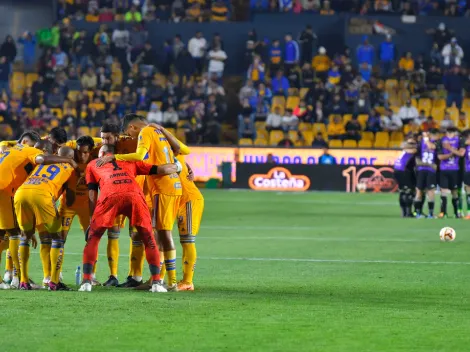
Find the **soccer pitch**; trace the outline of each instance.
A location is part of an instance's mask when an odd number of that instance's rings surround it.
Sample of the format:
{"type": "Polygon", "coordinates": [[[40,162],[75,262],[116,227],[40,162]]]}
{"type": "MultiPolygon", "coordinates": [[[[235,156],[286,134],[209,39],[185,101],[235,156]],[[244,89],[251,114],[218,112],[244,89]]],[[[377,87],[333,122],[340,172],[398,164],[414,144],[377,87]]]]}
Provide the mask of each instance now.
{"type": "MultiPolygon", "coordinates": [[[[470,322],[470,241],[466,231],[470,223],[462,220],[429,220],[401,219],[396,194],[355,194],[321,193],[289,194],[215,190],[204,192],[206,207],[202,227],[197,239],[198,259],[195,277],[196,291],[160,294],[112,288],[97,288],[92,292],[0,291],[2,339],[1,351],[178,351],[427,351],[468,351],[470,322]],[[439,230],[446,225],[454,227],[457,233],[456,242],[440,243],[439,230]]],[[[75,219],[74,229],[69,235],[65,249],[64,282],[73,285],[75,269],[81,262],[84,239],[75,219]]],[[[129,240],[125,229],[121,235],[121,253],[118,278],[123,281],[127,275],[129,240]]],[[[98,279],[104,283],[109,273],[105,253],[107,238],[103,237],[98,265],[98,279]]],[[[36,249],[32,255],[30,274],[38,283],[42,278],[39,255],[36,249]]]]}

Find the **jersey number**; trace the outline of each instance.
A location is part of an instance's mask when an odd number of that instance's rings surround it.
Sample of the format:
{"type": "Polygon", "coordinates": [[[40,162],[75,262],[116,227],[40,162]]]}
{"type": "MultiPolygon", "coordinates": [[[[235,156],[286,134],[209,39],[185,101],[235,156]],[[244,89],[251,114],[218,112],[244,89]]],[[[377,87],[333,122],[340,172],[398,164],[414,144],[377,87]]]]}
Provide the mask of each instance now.
{"type": "Polygon", "coordinates": [[[121,170],[122,170],[122,167],[121,169],[115,160],[114,161],[113,159],[112,164],[114,167],[113,171],[114,169],[114,171],[121,170]]]}
{"type": "Polygon", "coordinates": [[[434,153],[426,152],[424,152],[423,155],[422,159],[423,163],[430,164],[434,163],[433,162],[434,157],[434,153]]]}
{"type": "Polygon", "coordinates": [[[48,166],[46,170],[44,171],[48,173],[49,174],[40,174],[40,173],[43,169],[45,166],[46,165],[41,165],[33,175],[33,176],[37,177],[41,177],[46,178],[50,180],[53,180],[60,172],[60,167],[53,165],[48,166]]]}
{"type": "Polygon", "coordinates": [[[166,161],[167,163],[171,163],[171,160],[169,152],[168,147],[164,147],[163,150],[164,154],[165,152],[166,161]]]}
{"type": "Polygon", "coordinates": [[[7,151],[3,153],[2,153],[0,157],[0,165],[4,160],[10,153],[11,152],[7,151]]]}

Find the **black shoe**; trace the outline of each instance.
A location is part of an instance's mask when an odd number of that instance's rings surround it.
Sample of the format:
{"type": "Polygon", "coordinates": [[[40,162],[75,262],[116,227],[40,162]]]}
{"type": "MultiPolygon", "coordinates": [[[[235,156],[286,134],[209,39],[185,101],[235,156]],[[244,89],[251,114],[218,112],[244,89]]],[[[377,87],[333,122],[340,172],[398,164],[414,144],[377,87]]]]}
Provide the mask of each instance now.
{"type": "Polygon", "coordinates": [[[119,282],[117,278],[111,275],[108,279],[103,285],[108,287],[113,286],[115,287],[119,285],[119,282]]]}
{"type": "Polygon", "coordinates": [[[65,283],[59,282],[59,284],[57,286],[57,291],[73,291],[73,289],[64,284],[65,283]]]}
{"type": "Polygon", "coordinates": [[[128,276],[126,282],[123,283],[117,286],[117,287],[122,288],[133,288],[137,287],[142,284],[142,280],[140,281],[138,281],[134,279],[132,278],[134,277],[128,276]]]}

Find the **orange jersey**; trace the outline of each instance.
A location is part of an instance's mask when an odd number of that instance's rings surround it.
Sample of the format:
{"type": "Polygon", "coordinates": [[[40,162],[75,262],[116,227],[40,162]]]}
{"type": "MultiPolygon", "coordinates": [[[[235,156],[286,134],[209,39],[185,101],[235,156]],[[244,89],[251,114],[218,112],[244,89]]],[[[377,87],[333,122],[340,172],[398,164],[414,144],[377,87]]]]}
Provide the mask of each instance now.
{"type": "MultiPolygon", "coordinates": [[[[170,145],[164,135],[159,131],[150,126],[142,129],[138,138],[138,148],[144,148],[147,152],[144,161],[152,165],[161,165],[175,162],[174,155],[170,145]]],[[[149,187],[153,194],[178,195],[182,195],[182,189],[180,179],[177,173],[163,176],[148,176],[147,180],[149,187]]]]}
{"type": "Polygon", "coordinates": [[[199,199],[203,199],[203,195],[194,183],[193,181],[188,180],[189,170],[186,164],[184,155],[178,155],[177,158],[181,163],[183,167],[180,176],[181,183],[183,192],[182,197],[182,203],[185,203],[189,201],[199,199]]]}
{"type": "Polygon", "coordinates": [[[18,144],[0,154],[0,190],[10,191],[12,196],[16,190],[20,187],[27,178],[29,174],[34,168],[36,164],[36,157],[43,154],[41,150],[31,147],[18,144]]]}
{"type": "MultiPolygon", "coordinates": [[[[88,208],[88,189],[85,178],[85,174],[86,168],[88,163],[80,163],[78,164],[80,171],[80,176],[78,177],[76,173],[72,173],[70,178],[69,183],[71,187],[69,188],[75,188],[76,197],[74,202],[72,206],[82,206],[88,208]]],[[[61,203],[65,202],[65,198],[61,196],[61,203]]],[[[90,161],[92,160],[90,157],[90,161]]]]}
{"type": "MultiPolygon", "coordinates": [[[[19,189],[34,189],[38,191],[38,193],[47,193],[52,195],[56,200],[61,193],[62,193],[64,184],[71,179],[72,175],[75,175],[74,170],[69,164],[62,163],[58,164],[46,165],[39,165],[34,169],[32,173],[19,189]]],[[[75,189],[75,182],[71,181],[69,185],[71,189],[75,189]]]]}

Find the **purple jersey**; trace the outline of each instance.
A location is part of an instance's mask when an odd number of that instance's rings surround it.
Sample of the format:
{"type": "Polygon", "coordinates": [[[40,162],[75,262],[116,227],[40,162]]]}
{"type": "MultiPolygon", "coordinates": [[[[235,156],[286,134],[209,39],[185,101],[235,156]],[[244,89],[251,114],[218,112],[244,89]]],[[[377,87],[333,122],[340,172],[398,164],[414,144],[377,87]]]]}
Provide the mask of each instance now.
{"type": "MultiPolygon", "coordinates": [[[[451,151],[443,147],[443,144],[448,143],[453,149],[459,149],[461,146],[461,142],[460,138],[456,136],[451,138],[447,137],[443,137],[437,146],[437,150],[439,155],[447,155],[452,154],[451,151]]],[[[459,171],[459,157],[454,155],[447,160],[441,160],[440,165],[440,170],[445,171],[459,171]]]]}
{"type": "MultiPolygon", "coordinates": [[[[423,139],[420,143],[420,147],[418,153],[418,157],[420,160],[420,162],[416,169],[419,171],[429,171],[436,172],[437,167],[436,160],[437,160],[436,151],[432,149],[428,148],[428,147],[424,140],[423,139]]],[[[436,142],[431,140],[432,144],[436,142]]]]}
{"type": "Polygon", "coordinates": [[[394,170],[399,171],[404,171],[409,169],[410,162],[411,162],[414,157],[415,154],[409,153],[403,150],[399,157],[395,160],[394,165],[394,170]]]}
{"type": "Polygon", "coordinates": [[[466,145],[465,147],[466,151],[464,158],[465,172],[470,172],[470,145],[466,145]]]}

